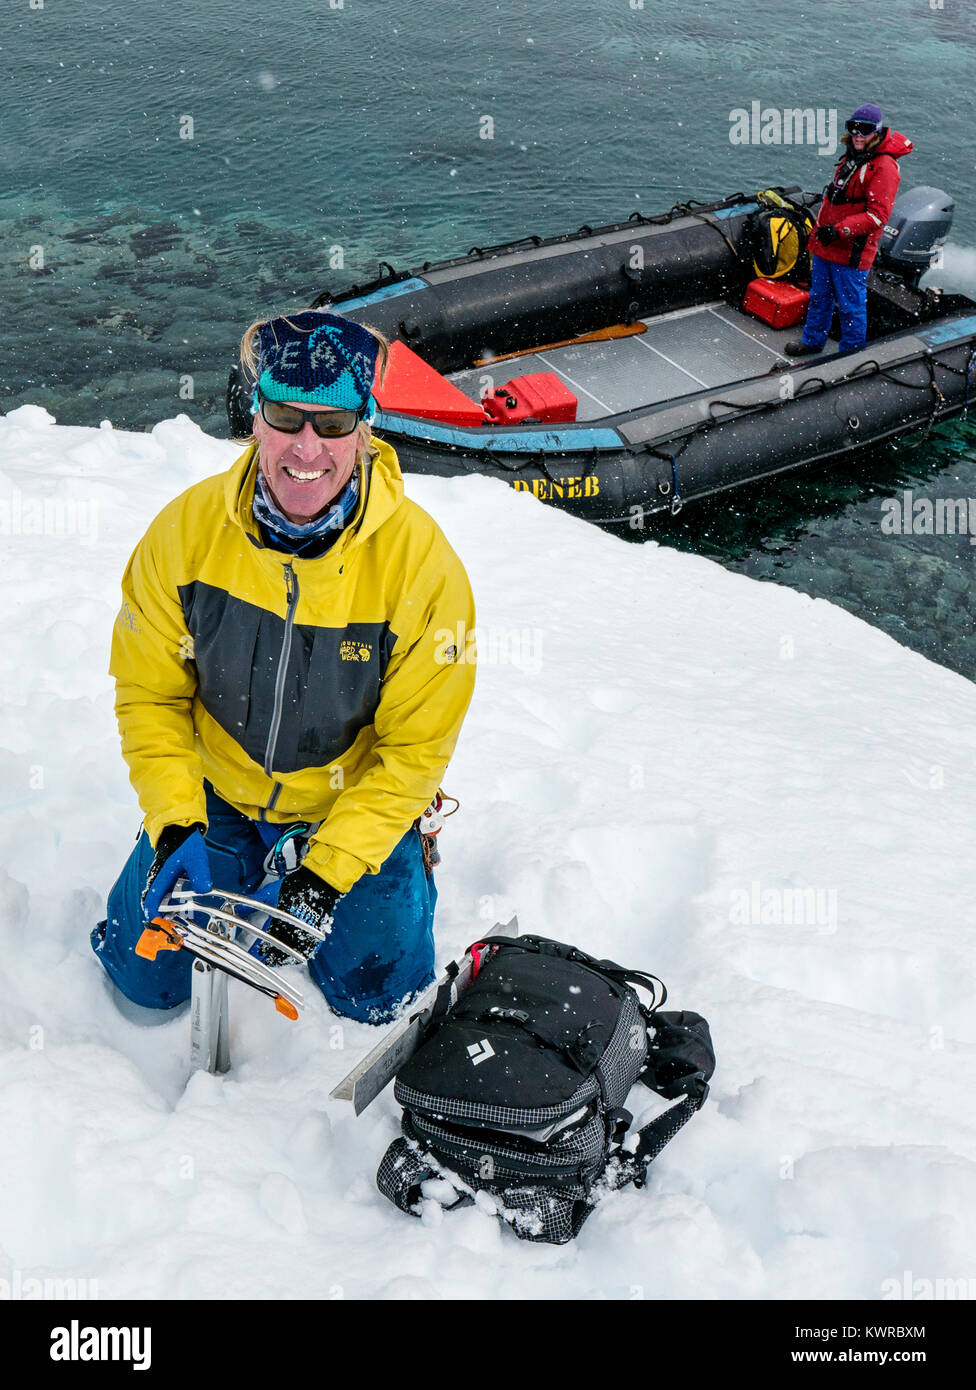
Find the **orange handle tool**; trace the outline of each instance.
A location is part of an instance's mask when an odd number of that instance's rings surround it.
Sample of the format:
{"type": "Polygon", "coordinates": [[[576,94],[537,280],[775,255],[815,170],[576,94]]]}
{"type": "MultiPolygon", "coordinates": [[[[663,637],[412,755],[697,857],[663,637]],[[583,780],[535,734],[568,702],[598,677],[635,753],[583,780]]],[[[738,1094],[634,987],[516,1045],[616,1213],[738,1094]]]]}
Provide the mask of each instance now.
{"type": "Polygon", "coordinates": [[[154,962],[159,951],[174,951],[182,949],[183,941],[174,924],[163,918],[157,917],[143,931],[135,947],[136,955],[154,962]]]}

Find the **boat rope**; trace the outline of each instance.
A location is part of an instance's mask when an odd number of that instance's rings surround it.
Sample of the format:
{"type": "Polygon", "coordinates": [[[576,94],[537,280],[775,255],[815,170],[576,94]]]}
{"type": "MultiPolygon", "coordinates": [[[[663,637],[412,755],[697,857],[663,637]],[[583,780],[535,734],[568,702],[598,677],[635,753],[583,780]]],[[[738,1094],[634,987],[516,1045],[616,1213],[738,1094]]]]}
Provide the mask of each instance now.
{"type": "Polygon", "coordinates": [[[676,466],[676,457],[671,453],[670,457],[672,469],[673,493],[671,507],[671,513],[673,516],[678,514],[682,508],[683,504],[682,500],[679,494],[679,489],[676,466]]]}
{"type": "MultiPolygon", "coordinates": [[[[636,222],[646,225],[667,225],[679,217],[697,217],[706,222],[703,212],[722,210],[753,202],[755,196],[739,191],[722,200],[709,203],[694,199],[676,203],[664,214],[648,215],[635,211],[622,221],[595,228],[585,223],[578,231],[544,238],[536,234],[528,234],[520,238],[490,246],[470,248],[467,255],[439,261],[425,261],[419,273],[450,268],[473,256],[483,258],[512,252],[526,246],[557,245],[584,238],[623,230],[631,223],[636,222]]],[[[368,294],[391,283],[408,279],[412,272],[398,272],[387,262],[380,262],[380,275],[364,285],[354,284],[338,293],[323,291],[314,302],[312,308],[332,302],[344,296],[368,294]]],[[[736,248],[720,226],[709,222],[729,243],[735,253],[736,248]]],[[[773,191],[783,192],[778,186],[773,191]]]]}
{"type": "MultiPolygon", "coordinates": [[[[927,352],[924,356],[901,359],[900,367],[919,361],[927,369],[927,379],[920,383],[905,380],[893,373],[892,364],[884,366],[874,358],[861,362],[851,371],[831,380],[819,376],[806,378],[797,391],[795,399],[834,390],[848,384],[877,377],[908,390],[931,392],[932,408],[926,420],[913,427],[928,432],[944,413],[946,398],[936,379],[936,368],[965,378],[965,397],[962,414],[968,409],[970,385],[976,390],[976,350],[974,346],[964,367],[957,367],[927,352]]],[[[699,434],[744,416],[765,413],[778,409],[782,403],[778,396],[767,400],[746,404],[713,398],[708,403],[708,416],[676,435],[629,446],[622,440],[618,450],[634,458],[649,455],[669,466],[670,476],[659,480],[658,489],[663,498],[670,498],[669,508],[674,516],[683,508],[684,502],[679,489],[677,463],[684,451],[699,434]],[[719,417],[713,413],[716,408],[726,412],[719,417]]],[[[550,483],[562,484],[566,479],[551,471],[552,461],[542,452],[527,455],[517,461],[501,458],[491,450],[479,449],[475,455],[481,463],[513,474],[536,468],[550,483]]],[[[595,447],[589,450],[580,478],[592,475],[607,451],[595,447]]],[[[860,428],[858,416],[850,416],[851,429],[860,428]]]]}
{"type": "MultiPolygon", "coordinates": [[[[939,367],[955,375],[965,375],[966,371],[926,353],[923,357],[905,359],[902,365],[919,360],[928,370],[928,380],[918,384],[893,375],[890,369],[871,359],[862,362],[852,371],[831,381],[821,377],[812,377],[805,380],[795,394],[795,398],[832,390],[859,380],[879,377],[897,386],[910,390],[931,391],[934,397],[933,415],[937,414],[940,406],[946,399],[935,379],[935,368],[939,367]]],[[[747,405],[715,398],[708,401],[709,418],[690,428],[689,436],[738,416],[759,413],[779,408],[780,398],[776,398],[747,405]],[[713,411],[717,406],[728,413],[719,419],[713,416],[713,411]]],[[[976,359],[976,349],[972,355],[976,359]]]]}
{"type": "Polygon", "coordinates": [[[600,451],[595,446],[591,451],[589,461],[581,475],[581,480],[591,476],[596,476],[596,466],[600,460],[600,451]]]}
{"type": "Polygon", "coordinates": [[[932,360],[927,357],[926,361],[930,371],[930,385],[933,396],[933,404],[931,413],[924,432],[924,437],[928,438],[933,425],[938,417],[940,408],[945,404],[945,397],[938,385],[935,376],[935,369],[932,360]]]}
{"type": "MultiPolygon", "coordinates": [[[[947,398],[938,386],[935,373],[937,367],[966,378],[967,386],[976,371],[976,347],[970,354],[966,368],[958,368],[927,353],[924,357],[906,359],[901,365],[914,361],[921,361],[927,369],[928,379],[920,384],[903,380],[873,359],[860,363],[855,369],[832,381],[819,377],[809,378],[802,383],[795,398],[821,393],[861,379],[872,379],[877,376],[894,384],[911,390],[932,392],[932,409],[927,420],[915,426],[927,435],[942,413],[947,398]]],[[[683,501],[678,495],[677,460],[693,439],[703,432],[746,415],[766,413],[778,409],[781,403],[778,398],[749,404],[712,399],[708,403],[709,417],[688,428],[680,436],[643,443],[642,452],[670,465],[671,477],[659,479],[658,490],[664,498],[671,497],[672,514],[681,509],[683,501]],[[720,407],[728,413],[718,418],[712,415],[712,407],[720,407]]],[[[860,427],[860,419],[854,414],[847,422],[854,431],[860,427]]]]}
{"type": "Polygon", "coordinates": [[[531,460],[547,480],[551,483],[557,483],[560,481],[558,475],[550,471],[545,454],[540,452],[537,456],[533,456],[531,460]]]}
{"type": "Polygon", "coordinates": [[[976,371],[976,347],[971,352],[966,371],[964,397],[963,416],[968,417],[970,386],[973,380],[974,371],[976,371]]]}
{"type": "Polygon", "coordinates": [[[671,462],[671,479],[661,479],[658,484],[658,490],[664,498],[670,495],[671,499],[670,508],[672,515],[677,515],[682,509],[684,504],[680,494],[677,473],[677,459],[690,441],[693,435],[689,434],[682,440],[677,452],[662,452],[649,445],[645,446],[645,451],[664,462],[671,462]]]}
{"type": "Polygon", "coordinates": [[[688,211],[687,215],[692,218],[709,226],[719,233],[731,251],[736,261],[739,261],[741,253],[727,233],[719,224],[703,214],[688,211]]]}
{"type": "Polygon", "coordinates": [[[543,239],[536,234],[528,234],[523,237],[509,242],[483,248],[473,247],[468,250],[468,256],[476,255],[480,257],[506,250],[513,250],[528,243],[535,247],[541,245],[543,239]]]}
{"type": "MultiPolygon", "coordinates": [[[[468,256],[483,257],[507,253],[527,244],[534,246],[560,243],[621,230],[631,221],[646,225],[662,226],[682,217],[698,218],[712,226],[723,236],[735,255],[740,253],[721,227],[704,216],[705,212],[721,210],[753,202],[755,197],[740,191],[721,201],[709,203],[693,199],[676,203],[663,214],[649,215],[634,210],[624,221],[595,228],[589,224],[583,224],[578,231],[544,239],[533,233],[518,239],[494,245],[470,248],[468,256]]],[[[448,267],[465,258],[456,258],[450,261],[426,263],[424,269],[448,267]]]]}
{"type": "MultiPolygon", "coordinates": [[[[471,455],[483,465],[487,465],[500,469],[504,473],[519,473],[536,468],[548,482],[558,484],[564,480],[557,474],[551,471],[545,452],[540,452],[526,455],[513,462],[489,449],[470,450],[471,455]]],[[[593,468],[593,457],[580,477],[586,477],[593,468]]],[[[594,448],[590,453],[598,458],[600,452],[594,448]]]]}
{"type": "MultiPolygon", "coordinates": [[[[720,203],[707,203],[694,199],[676,203],[666,213],[649,215],[636,211],[630,214],[627,220],[648,225],[667,225],[677,217],[698,215],[695,210],[713,211],[754,201],[754,197],[739,190],[720,203]]],[[[601,228],[602,232],[611,228],[601,228]]]]}
{"type": "Polygon", "coordinates": [[[755,198],[740,191],[732,195],[721,204],[708,204],[693,199],[675,204],[666,213],[654,216],[647,216],[638,212],[632,213],[628,220],[640,222],[647,225],[667,225],[677,217],[687,217],[701,222],[717,231],[738,261],[741,254],[739,249],[723,228],[705,214],[720,207],[733,207],[739,204],[753,202],[755,198]]]}

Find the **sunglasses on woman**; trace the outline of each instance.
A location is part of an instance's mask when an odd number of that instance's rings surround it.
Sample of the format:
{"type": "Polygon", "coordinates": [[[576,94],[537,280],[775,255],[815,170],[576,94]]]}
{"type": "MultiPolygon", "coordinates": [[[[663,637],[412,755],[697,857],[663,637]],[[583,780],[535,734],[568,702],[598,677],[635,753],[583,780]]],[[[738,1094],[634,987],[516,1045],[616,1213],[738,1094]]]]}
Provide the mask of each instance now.
{"type": "Polygon", "coordinates": [[[846,128],[849,133],[864,136],[869,136],[875,133],[878,128],[875,124],[867,121],[856,121],[848,120],[846,123],[846,128]]]}
{"type": "Polygon", "coordinates": [[[332,438],[347,436],[353,432],[364,417],[365,411],[348,409],[308,411],[270,399],[259,393],[259,410],[264,421],[275,430],[290,434],[297,434],[302,430],[306,421],[311,423],[314,431],[319,437],[332,438]]]}

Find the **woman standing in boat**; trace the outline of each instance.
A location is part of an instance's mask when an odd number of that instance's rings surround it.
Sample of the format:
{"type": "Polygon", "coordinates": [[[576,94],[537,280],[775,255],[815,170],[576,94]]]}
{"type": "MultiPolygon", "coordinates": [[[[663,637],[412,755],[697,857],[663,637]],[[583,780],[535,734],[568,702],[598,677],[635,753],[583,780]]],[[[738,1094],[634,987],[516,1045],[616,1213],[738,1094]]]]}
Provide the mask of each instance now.
{"type": "Polygon", "coordinates": [[[821,353],[826,342],[836,303],[841,325],[840,353],[853,352],[864,346],[867,335],[867,279],[900,184],[899,159],[912,150],[912,141],[883,125],[882,108],[870,103],[859,106],[847,122],[842,142],[846,151],[825,194],[810,241],[811,263],[810,302],[801,340],[786,344],[787,355],[794,357],[821,353]]]}

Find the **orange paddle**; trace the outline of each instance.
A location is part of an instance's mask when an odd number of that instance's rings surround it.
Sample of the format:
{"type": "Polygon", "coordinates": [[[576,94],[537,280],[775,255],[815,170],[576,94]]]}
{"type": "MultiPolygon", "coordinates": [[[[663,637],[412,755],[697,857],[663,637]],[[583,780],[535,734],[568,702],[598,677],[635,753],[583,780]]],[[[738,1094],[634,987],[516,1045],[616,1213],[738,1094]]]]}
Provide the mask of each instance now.
{"type": "Polygon", "coordinates": [[[569,340],[563,340],[500,355],[496,357],[476,359],[474,365],[478,367],[491,365],[520,356],[552,349],[586,342],[599,341],[636,335],[646,331],[646,324],[639,322],[631,324],[619,324],[584,334],[569,340]]]}

